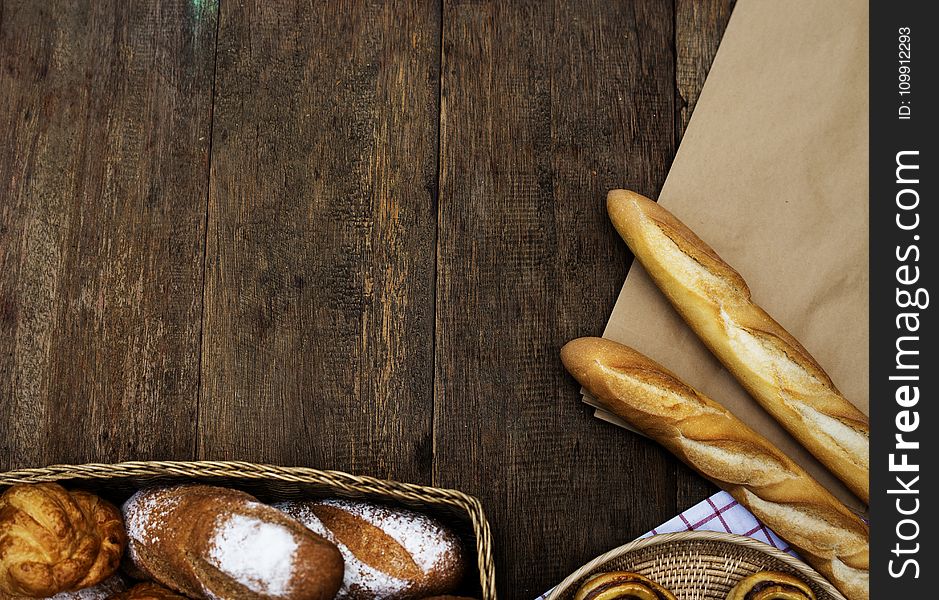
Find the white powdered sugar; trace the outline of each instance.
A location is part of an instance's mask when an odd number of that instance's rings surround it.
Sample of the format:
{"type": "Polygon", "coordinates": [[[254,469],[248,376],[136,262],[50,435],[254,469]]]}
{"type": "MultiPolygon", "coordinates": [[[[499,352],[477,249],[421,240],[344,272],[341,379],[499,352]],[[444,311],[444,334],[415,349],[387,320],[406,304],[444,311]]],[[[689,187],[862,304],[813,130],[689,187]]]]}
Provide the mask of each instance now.
{"type": "MultiPolygon", "coordinates": [[[[410,554],[413,561],[425,574],[438,568],[445,568],[450,561],[456,561],[456,538],[432,519],[418,513],[402,509],[393,509],[368,503],[340,500],[326,500],[318,504],[337,508],[355,516],[380,529],[399,544],[410,554]]],[[[298,520],[314,532],[337,545],[345,561],[344,581],[336,599],[358,597],[357,591],[366,590],[375,597],[396,598],[411,587],[412,582],[394,577],[367,564],[359,559],[325,527],[308,503],[285,502],[275,506],[298,520]]]]}
{"type": "Polygon", "coordinates": [[[175,509],[179,502],[178,498],[168,493],[175,488],[145,490],[139,491],[126,501],[122,508],[123,515],[128,536],[128,550],[133,561],[137,560],[135,545],[139,543],[146,544],[151,544],[159,541],[159,528],[175,509]]]}
{"type": "Polygon", "coordinates": [[[291,591],[295,559],[298,543],[291,531],[282,525],[266,522],[250,516],[236,514],[220,517],[215,527],[215,534],[210,543],[208,559],[211,564],[255,593],[276,597],[286,596],[291,591]]]}
{"type": "Polygon", "coordinates": [[[440,566],[448,551],[453,547],[454,539],[444,529],[431,518],[416,512],[402,509],[392,510],[386,507],[367,503],[341,500],[325,500],[322,504],[338,508],[362,519],[383,531],[408,551],[414,561],[425,574],[440,566]]]}
{"type": "Polygon", "coordinates": [[[125,590],[126,586],[125,582],[120,575],[114,575],[109,578],[96,585],[91,587],[69,592],[62,592],[51,597],[51,600],[106,600],[110,598],[114,595],[125,590]]]}
{"type": "Polygon", "coordinates": [[[335,598],[339,600],[357,596],[356,592],[360,590],[367,590],[378,597],[392,597],[407,590],[409,582],[389,575],[370,566],[359,560],[348,547],[339,541],[325,526],[315,514],[309,505],[287,503],[276,504],[275,508],[282,510],[299,521],[310,530],[335,544],[338,548],[344,560],[344,573],[342,585],[335,598]]]}

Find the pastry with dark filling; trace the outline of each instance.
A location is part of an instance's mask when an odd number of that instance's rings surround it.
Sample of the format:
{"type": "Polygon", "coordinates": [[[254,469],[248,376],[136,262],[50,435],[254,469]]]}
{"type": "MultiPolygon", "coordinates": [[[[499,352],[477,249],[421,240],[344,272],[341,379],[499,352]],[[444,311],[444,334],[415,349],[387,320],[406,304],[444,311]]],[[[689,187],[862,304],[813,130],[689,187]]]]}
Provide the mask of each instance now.
{"type": "Polygon", "coordinates": [[[574,596],[574,600],[676,600],[675,596],[665,588],[657,583],[639,574],[623,571],[612,572],[597,574],[587,579],[574,596]]]}
{"type": "Polygon", "coordinates": [[[808,585],[796,577],[785,573],[772,571],[762,571],[746,577],[733,587],[728,594],[727,600],[816,600],[815,594],[808,585]]]}

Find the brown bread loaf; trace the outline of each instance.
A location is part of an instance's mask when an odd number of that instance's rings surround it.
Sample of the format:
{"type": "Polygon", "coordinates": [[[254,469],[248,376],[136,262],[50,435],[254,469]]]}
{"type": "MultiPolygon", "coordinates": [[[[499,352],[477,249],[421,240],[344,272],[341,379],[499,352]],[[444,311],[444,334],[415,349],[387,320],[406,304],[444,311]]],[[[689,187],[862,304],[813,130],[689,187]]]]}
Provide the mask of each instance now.
{"type": "Polygon", "coordinates": [[[694,390],[655,362],[630,348],[602,338],[583,338],[568,342],[560,353],[566,369],[609,410],[664,446],[687,464],[726,490],[761,521],[790,543],[806,561],[827,578],[850,600],[867,600],[869,576],[868,526],[788,457],[719,404],[694,390]]]}
{"type": "Polygon", "coordinates": [[[339,500],[327,500],[320,502],[288,502],[274,505],[316,532],[337,544],[345,560],[345,577],[337,599],[366,600],[404,600],[451,592],[458,586],[465,570],[465,557],[459,538],[437,520],[413,511],[363,502],[339,500]]]}
{"type": "Polygon", "coordinates": [[[186,600],[185,596],[180,595],[173,591],[156,583],[150,582],[144,582],[136,585],[131,588],[113,596],[109,600],[186,600]]]}
{"type": "Polygon", "coordinates": [[[113,575],[117,569],[126,544],[126,538],[120,513],[116,507],[92,494],[81,491],[69,491],[54,483],[11,486],[0,497],[0,597],[49,597],[62,592],[92,587],[113,575]]]}
{"type": "Polygon", "coordinates": [[[274,508],[260,503],[250,495],[236,490],[200,485],[190,485],[140,491],[124,504],[124,513],[129,535],[129,553],[134,566],[159,583],[193,598],[223,598],[227,600],[328,600],[333,598],[342,581],[343,563],[340,553],[334,545],[274,508]]]}
{"type": "Polygon", "coordinates": [[[648,198],[626,190],[614,190],[608,194],[608,210],[614,225],[655,283],[699,337],[751,395],[798,441],[866,503],[869,499],[869,425],[867,416],[845,399],[822,368],[801,344],[751,299],[750,291],[744,279],[711,248],[669,212],[648,198]]]}

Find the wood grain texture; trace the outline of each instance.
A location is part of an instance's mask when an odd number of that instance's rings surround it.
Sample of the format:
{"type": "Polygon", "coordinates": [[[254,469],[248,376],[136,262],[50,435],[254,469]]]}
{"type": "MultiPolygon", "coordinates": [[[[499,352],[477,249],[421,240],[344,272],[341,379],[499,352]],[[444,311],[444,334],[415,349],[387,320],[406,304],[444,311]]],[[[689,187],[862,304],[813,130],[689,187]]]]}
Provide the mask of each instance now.
{"type": "Polygon", "coordinates": [[[187,2],[118,3],[5,1],[0,19],[0,129],[5,135],[0,151],[0,429],[0,468],[70,461],[192,457],[194,445],[201,303],[203,227],[206,201],[208,140],[216,27],[214,7],[195,8],[187,2]]]}
{"type": "MultiPolygon", "coordinates": [[[[731,13],[736,0],[675,0],[675,74],[676,88],[675,137],[679,143],[690,120],[731,13]]],[[[717,487],[702,478],[679,462],[675,460],[676,502],[679,511],[688,508],[717,491],[717,487]]]]}
{"type": "Polygon", "coordinates": [[[0,469],[65,461],[203,457],[303,464],[456,487],[480,496],[494,524],[502,598],[532,598],[594,555],[629,540],[714,490],[654,444],[593,418],[560,363],[557,349],[570,338],[601,333],[631,259],[604,212],[605,192],[623,186],[656,196],[687,124],[734,1],[730,0],[536,2],[373,0],[315,3],[225,2],[216,21],[216,2],[42,3],[0,0],[0,131],[10,134],[0,150],[0,469]]]}
{"type": "Polygon", "coordinates": [[[440,18],[437,3],[427,1],[318,3],[290,5],[259,1],[221,5],[208,227],[202,403],[199,417],[200,456],[319,466],[417,482],[430,480],[432,444],[433,312],[440,18]]]}
{"type": "Polygon", "coordinates": [[[620,185],[657,193],[674,152],[673,16],[670,2],[444,2],[437,300],[435,438],[435,482],[476,494],[483,500],[495,531],[500,593],[504,598],[529,598],[547,590],[582,562],[640,534],[672,514],[676,505],[670,458],[651,442],[596,420],[579,401],[578,385],[564,373],[557,351],[569,338],[601,332],[626,271],[627,255],[605,213],[605,191],[620,185]]]}
{"type": "Polygon", "coordinates": [[[677,96],[676,125],[676,134],[680,140],[689,122],[718,48],[736,0],[675,0],[675,51],[676,65],[675,72],[677,96]]]}

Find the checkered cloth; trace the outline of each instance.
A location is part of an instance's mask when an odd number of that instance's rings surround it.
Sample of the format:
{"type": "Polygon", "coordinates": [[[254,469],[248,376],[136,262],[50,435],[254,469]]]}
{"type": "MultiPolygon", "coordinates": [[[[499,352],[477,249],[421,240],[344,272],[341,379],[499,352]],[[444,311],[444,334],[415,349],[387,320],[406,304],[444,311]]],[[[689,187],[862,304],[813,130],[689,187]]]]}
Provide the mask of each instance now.
{"type": "Polygon", "coordinates": [[[686,531],[702,530],[733,533],[758,539],[794,556],[798,556],[782,539],[755,518],[747,509],[742,506],[726,492],[721,491],[681,513],[677,516],[640,537],[647,537],[658,534],[686,531]]]}
{"type": "MultiPolygon", "coordinates": [[[[787,544],[768,528],[757,520],[748,510],[739,504],[728,493],[721,491],[690,508],[666,522],[656,527],[641,537],[674,532],[701,530],[733,533],[756,538],[796,557],[796,553],[787,544]]],[[[537,599],[542,600],[547,597],[547,593],[537,599]]]]}

